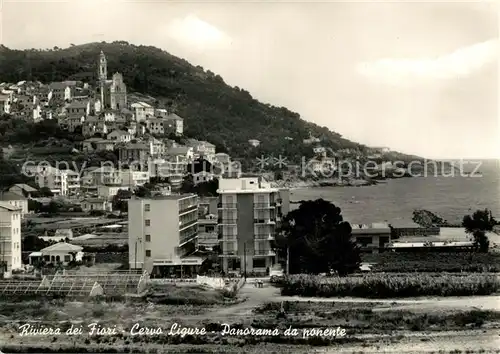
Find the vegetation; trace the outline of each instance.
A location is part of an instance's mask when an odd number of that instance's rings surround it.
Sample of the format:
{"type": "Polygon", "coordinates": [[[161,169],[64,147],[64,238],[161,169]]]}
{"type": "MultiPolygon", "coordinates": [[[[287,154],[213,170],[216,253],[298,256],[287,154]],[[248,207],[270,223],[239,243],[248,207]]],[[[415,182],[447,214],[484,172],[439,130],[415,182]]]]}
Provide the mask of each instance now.
{"type": "Polygon", "coordinates": [[[196,185],[194,184],[193,177],[190,173],[184,179],[180,189],[180,193],[194,193],[202,197],[218,196],[217,192],[219,185],[219,180],[216,178],[210,181],[200,183],[196,185]]]}
{"type": "Polygon", "coordinates": [[[245,90],[227,85],[220,76],[161,50],[150,46],[135,46],[122,41],[110,43],[93,43],[55,50],[12,50],[5,47],[0,47],[0,75],[3,81],[16,82],[23,80],[37,80],[44,83],[67,80],[79,80],[93,83],[97,81],[96,74],[97,59],[101,50],[106,54],[108,65],[108,72],[121,72],[130,91],[140,92],[155,97],[149,100],[154,104],[170,108],[185,119],[185,132],[187,136],[203,140],[207,140],[215,144],[219,152],[227,152],[233,156],[254,158],[263,155],[282,155],[293,161],[299,161],[302,156],[312,157],[312,149],[301,142],[308,137],[310,132],[321,139],[324,146],[337,150],[345,148],[358,150],[362,155],[368,150],[365,146],[352,142],[326,128],[302,120],[299,114],[282,107],[277,107],[257,101],[245,90]],[[248,139],[258,139],[262,144],[256,148],[249,148],[248,139]]]}
{"type": "Polygon", "coordinates": [[[374,272],[404,273],[419,272],[500,272],[500,254],[491,252],[478,254],[471,260],[469,252],[449,253],[451,252],[433,252],[429,253],[425,252],[418,253],[408,252],[385,252],[378,254],[364,254],[362,257],[363,262],[374,263],[371,269],[374,272]]]}
{"type": "Polygon", "coordinates": [[[385,298],[431,296],[456,296],[489,295],[497,292],[500,288],[500,279],[494,274],[479,274],[457,275],[438,273],[440,274],[391,274],[378,273],[355,277],[334,277],[326,278],[310,275],[293,275],[286,278],[283,282],[282,295],[293,295],[317,297],[326,297],[347,296],[371,298],[385,298]]]}
{"type": "Polygon", "coordinates": [[[348,222],[344,222],[340,209],[330,202],[320,199],[312,201],[302,201],[299,207],[286,215],[276,238],[275,247],[281,257],[289,259],[289,274],[308,273],[317,274],[335,271],[340,275],[345,275],[356,271],[359,267],[361,261],[359,248],[351,239],[352,228],[348,222]]]}
{"type": "Polygon", "coordinates": [[[414,210],[413,213],[412,220],[416,223],[423,227],[430,227],[437,226],[441,227],[449,225],[448,224],[448,222],[437,215],[427,210],[414,210]]]}
{"type": "Polygon", "coordinates": [[[463,221],[463,226],[470,235],[471,233],[474,238],[474,246],[476,251],[483,252],[487,252],[489,248],[489,242],[488,238],[486,234],[487,231],[492,231],[497,222],[493,217],[491,211],[487,209],[483,210],[478,210],[471,215],[473,216],[468,215],[464,216],[463,221]]]}

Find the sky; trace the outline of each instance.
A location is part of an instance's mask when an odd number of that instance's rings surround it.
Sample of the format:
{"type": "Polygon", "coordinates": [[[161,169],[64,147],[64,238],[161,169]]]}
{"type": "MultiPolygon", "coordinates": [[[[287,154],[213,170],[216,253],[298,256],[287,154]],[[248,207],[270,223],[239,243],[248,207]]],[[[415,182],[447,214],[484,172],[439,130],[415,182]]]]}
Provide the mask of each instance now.
{"type": "Polygon", "coordinates": [[[134,44],[153,45],[221,75],[228,84],[246,89],[258,100],[298,112],[303,119],[325,126],[352,140],[372,146],[383,146],[403,152],[433,158],[500,158],[500,123],[498,115],[498,5],[491,2],[345,2],[202,2],[87,0],[43,1],[3,0],[0,39],[8,48],[53,48],[98,41],[124,40],[134,44]]]}

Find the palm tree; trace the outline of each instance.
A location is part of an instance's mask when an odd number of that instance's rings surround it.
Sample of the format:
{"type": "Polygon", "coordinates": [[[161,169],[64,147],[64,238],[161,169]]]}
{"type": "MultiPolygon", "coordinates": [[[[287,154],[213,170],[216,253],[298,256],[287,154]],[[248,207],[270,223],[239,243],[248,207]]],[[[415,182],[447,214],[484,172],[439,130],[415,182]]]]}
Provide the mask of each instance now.
{"type": "Polygon", "coordinates": [[[486,232],[488,231],[492,231],[497,222],[493,217],[490,210],[487,209],[483,210],[478,210],[473,213],[472,216],[468,215],[464,216],[462,224],[465,229],[467,233],[472,235],[474,239],[474,250],[481,252],[488,252],[489,245],[489,241],[486,232]]]}

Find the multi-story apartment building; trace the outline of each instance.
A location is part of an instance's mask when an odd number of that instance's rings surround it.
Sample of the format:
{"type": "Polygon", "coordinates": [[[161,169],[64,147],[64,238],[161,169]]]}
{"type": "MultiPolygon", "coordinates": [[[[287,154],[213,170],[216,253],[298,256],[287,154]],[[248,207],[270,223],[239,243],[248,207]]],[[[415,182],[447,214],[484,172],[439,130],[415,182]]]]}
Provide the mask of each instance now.
{"type": "Polygon", "coordinates": [[[218,226],[219,238],[222,244],[222,269],[226,272],[230,271],[264,273],[276,263],[276,255],[272,248],[271,242],[274,241],[277,225],[281,220],[283,213],[289,210],[289,202],[289,191],[285,189],[271,188],[269,184],[263,183],[260,177],[245,177],[241,178],[223,178],[219,180],[218,226]]]}
{"type": "Polygon", "coordinates": [[[150,117],[154,117],[154,113],[155,109],[150,105],[144,102],[139,102],[131,104],[131,109],[134,111],[135,119],[138,122],[146,121],[146,119],[150,117]]]}
{"type": "Polygon", "coordinates": [[[143,171],[148,169],[148,159],[150,155],[150,148],[147,144],[140,142],[142,143],[130,143],[126,145],[119,148],[119,160],[122,165],[128,165],[131,169],[143,171]]]}
{"type": "Polygon", "coordinates": [[[0,202],[0,270],[8,276],[10,275],[12,270],[21,268],[22,264],[21,253],[21,214],[22,212],[21,208],[6,202],[0,202]]]}
{"type": "Polygon", "coordinates": [[[98,186],[100,185],[117,186],[121,186],[123,183],[123,179],[122,172],[118,169],[111,166],[103,166],[93,170],[88,173],[91,177],[91,183],[98,186]]]}
{"type": "Polygon", "coordinates": [[[135,269],[141,268],[156,273],[164,273],[163,267],[194,252],[197,246],[198,224],[198,197],[192,193],[182,195],[161,195],[148,198],[138,198],[134,197],[128,201],[129,258],[130,268],[135,269]]]}
{"type": "Polygon", "coordinates": [[[123,170],[121,172],[122,184],[131,188],[148,183],[150,180],[149,172],[145,171],[123,170]]]}
{"type": "Polygon", "coordinates": [[[10,204],[16,207],[22,208],[21,209],[21,216],[24,217],[24,215],[28,213],[28,199],[22,195],[21,194],[17,194],[9,191],[6,192],[0,191],[0,201],[9,203],[10,204]]]}
{"type": "Polygon", "coordinates": [[[35,176],[35,181],[39,186],[40,188],[47,187],[56,195],[74,195],[78,193],[80,188],[80,177],[77,172],[70,170],[60,170],[57,168],[49,166],[38,167],[35,176]]]}

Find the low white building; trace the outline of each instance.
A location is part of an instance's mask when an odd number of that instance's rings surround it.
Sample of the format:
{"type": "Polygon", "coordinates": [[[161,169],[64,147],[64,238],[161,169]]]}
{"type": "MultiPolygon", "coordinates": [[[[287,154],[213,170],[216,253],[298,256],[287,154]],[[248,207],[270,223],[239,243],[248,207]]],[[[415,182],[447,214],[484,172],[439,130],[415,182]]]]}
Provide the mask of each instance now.
{"type": "Polygon", "coordinates": [[[60,242],[45,248],[38,252],[32,252],[29,256],[29,264],[33,265],[42,260],[45,264],[50,263],[55,265],[59,264],[66,265],[70,262],[73,261],[81,262],[83,260],[84,252],[82,253],[83,247],[71,244],[64,242],[60,242]]]}
{"type": "Polygon", "coordinates": [[[110,202],[106,199],[102,198],[89,198],[84,200],[83,200],[81,204],[81,207],[84,212],[99,211],[112,211],[112,206],[110,202]]]}

